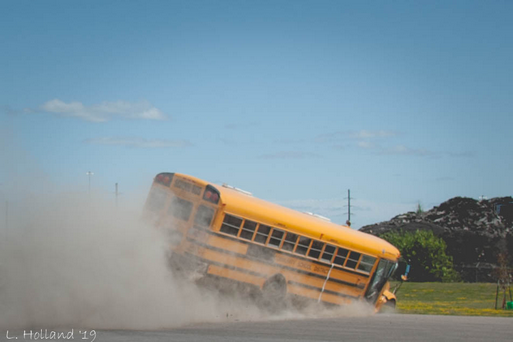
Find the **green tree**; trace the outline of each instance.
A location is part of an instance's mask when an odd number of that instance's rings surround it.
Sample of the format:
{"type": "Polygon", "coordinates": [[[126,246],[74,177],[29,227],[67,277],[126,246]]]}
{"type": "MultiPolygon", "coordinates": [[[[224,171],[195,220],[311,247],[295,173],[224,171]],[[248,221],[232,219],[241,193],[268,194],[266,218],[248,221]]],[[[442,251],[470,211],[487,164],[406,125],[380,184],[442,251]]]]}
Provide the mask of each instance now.
{"type": "Polygon", "coordinates": [[[447,282],[459,280],[459,276],[453,267],[452,257],[446,254],[446,244],[444,240],[434,235],[432,231],[422,230],[414,232],[405,232],[399,231],[384,233],[381,237],[389,242],[400,250],[402,256],[412,266],[408,277],[411,281],[425,282],[432,281],[440,281],[447,282]]]}
{"type": "Polygon", "coordinates": [[[416,212],[416,214],[420,215],[421,214],[424,212],[423,208],[420,202],[420,200],[417,205],[416,212]]]}

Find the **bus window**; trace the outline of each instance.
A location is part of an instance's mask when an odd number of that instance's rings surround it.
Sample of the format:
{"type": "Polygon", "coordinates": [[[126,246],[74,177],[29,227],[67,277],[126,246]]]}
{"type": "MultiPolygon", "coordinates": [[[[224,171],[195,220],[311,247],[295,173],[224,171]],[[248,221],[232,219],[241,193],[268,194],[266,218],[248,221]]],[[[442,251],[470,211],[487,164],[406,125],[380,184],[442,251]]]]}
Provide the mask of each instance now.
{"type": "Polygon", "coordinates": [[[186,191],[191,192],[192,184],[191,184],[180,179],[176,179],[174,183],[174,185],[175,187],[186,191]]]}
{"type": "Polygon", "coordinates": [[[361,255],[360,253],[355,252],[351,252],[345,266],[349,268],[356,268],[356,266],[361,255]]]}
{"type": "Polygon", "coordinates": [[[264,225],[260,224],[255,237],[254,241],[259,243],[264,244],[267,240],[267,238],[271,229],[271,227],[264,225]]]}
{"type": "Polygon", "coordinates": [[[357,269],[365,272],[370,273],[373,267],[376,260],[376,258],[367,255],[363,255],[359,265],[357,269]]]}
{"type": "Polygon", "coordinates": [[[225,233],[228,234],[236,236],[238,235],[239,229],[242,223],[242,219],[237,217],[226,214],[222,225],[220,230],[225,233]]]}
{"type": "Polygon", "coordinates": [[[339,265],[343,266],[349,251],[343,248],[339,248],[337,252],[337,254],[335,258],[334,263],[339,265]]]}
{"type": "Polygon", "coordinates": [[[273,229],[268,245],[274,246],[279,248],[280,245],[283,237],[284,233],[283,231],[277,229],[273,229]]]}
{"type": "Polygon", "coordinates": [[[174,183],[174,187],[190,192],[196,195],[200,195],[202,190],[202,188],[193,184],[184,181],[180,179],[176,179],[174,183]]]}
{"type": "Polygon", "coordinates": [[[257,223],[252,221],[246,220],[242,228],[240,235],[241,238],[248,240],[252,240],[254,234],[255,228],[256,230],[257,223]]]}
{"type": "Polygon", "coordinates": [[[168,212],[170,214],[176,218],[186,221],[188,221],[192,210],[193,204],[190,202],[186,200],[182,199],[178,197],[173,197],[168,212]]]}
{"type": "Polygon", "coordinates": [[[303,255],[306,255],[306,253],[310,245],[311,241],[311,239],[306,237],[300,237],[299,240],[295,253],[303,255]]]}
{"type": "Polygon", "coordinates": [[[195,218],[194,223],[200,226],[209,227],[212,221],[214,214],[214,210],[211,208],[207,207],[201,204],[198,208],[195,218]]]}
{"type": "Polygon", "coordinates": [[[313,258],[318,259],[322,250],[323,246],[323,243],[319,241],[316,241],[314,240],[310,249],[308,256],[313,258]]]}
{"type": "Polygon", "coordinates": [[[292,252],[294,248],[298,238],[298,235],[288,232],[286,235],[285,240],[282,247],[283,250],[290,251],[292,252]]]}
{"type": "Polygon", "coordinates": [[[335,246],[334,246],[327,244],[322,255],[321,260],[329,262],[333,259],[333,255],[335,250],[335,246]]]}

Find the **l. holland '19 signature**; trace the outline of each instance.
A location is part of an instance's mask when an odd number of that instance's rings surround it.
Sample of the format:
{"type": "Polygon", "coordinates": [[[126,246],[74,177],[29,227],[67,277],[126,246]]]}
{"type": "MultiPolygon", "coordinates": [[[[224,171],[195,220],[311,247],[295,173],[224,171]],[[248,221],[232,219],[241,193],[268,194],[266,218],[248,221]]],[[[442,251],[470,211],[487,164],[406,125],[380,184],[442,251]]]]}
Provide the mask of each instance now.
{"type": "Polygon", "coordinates": [[[73,339],[87,340],[91,342],[94,342],[97,336],[96,330],[78,330],[72,329],[68,331],[58,331],[46,329],[35,330],[24,330],[22,335],[17,336],[9,334],[9,330],[7,330],[6,335],[6,340],[16,340],[20,339],[25,340],[75,340],[73,339]]]}

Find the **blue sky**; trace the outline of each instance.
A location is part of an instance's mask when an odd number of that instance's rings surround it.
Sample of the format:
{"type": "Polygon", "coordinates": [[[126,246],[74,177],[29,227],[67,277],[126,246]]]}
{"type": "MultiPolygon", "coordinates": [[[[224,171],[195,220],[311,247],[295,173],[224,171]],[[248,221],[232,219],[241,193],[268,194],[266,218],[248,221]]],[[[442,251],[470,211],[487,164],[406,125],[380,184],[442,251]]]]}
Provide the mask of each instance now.
{"type": "Polygon", "coordinates": [[[117,182],[125,198],[143,198],[155,174],[162,171],[184,172],[219,184],[225,182],[254,193],[258,197],[301,210],[313,211],[342,224],[345,220],[347,189],[351,189],[355,229],[414,209],[418,201],[427,209],[455,196],[511,196],[513,160],[512,128],[513,88],[513,3],[506,1],[443,1],[439,2],[383,1],[9,1],[0,1],[0,197],[15,203],[21,192],[88,192],[87,171],[93,171],[92,190],[111,196],[117,182]]]}

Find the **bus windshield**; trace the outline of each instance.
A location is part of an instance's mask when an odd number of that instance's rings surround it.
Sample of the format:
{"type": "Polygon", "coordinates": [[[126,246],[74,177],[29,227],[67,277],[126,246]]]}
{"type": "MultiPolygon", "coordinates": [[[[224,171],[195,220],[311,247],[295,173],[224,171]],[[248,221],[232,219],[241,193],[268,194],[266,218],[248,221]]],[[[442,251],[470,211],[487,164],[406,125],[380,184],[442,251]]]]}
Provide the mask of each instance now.
{"type": "Polygon", "coordinates": [[[366,294],[366,298],[369,302],[374,303],[378,297],[378,295],[390,276],[391,276],[397,267],[397,263],[392,262],[384,259],[381,259],[375,272],[366,294]]]}

